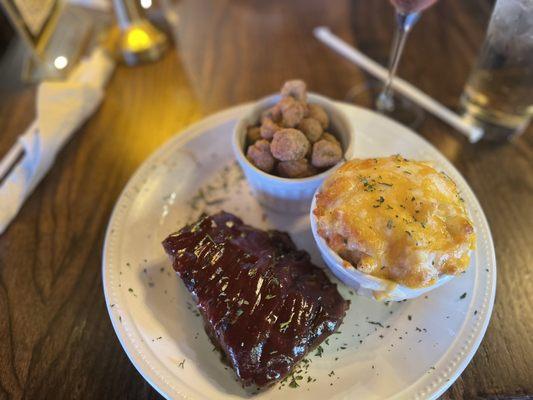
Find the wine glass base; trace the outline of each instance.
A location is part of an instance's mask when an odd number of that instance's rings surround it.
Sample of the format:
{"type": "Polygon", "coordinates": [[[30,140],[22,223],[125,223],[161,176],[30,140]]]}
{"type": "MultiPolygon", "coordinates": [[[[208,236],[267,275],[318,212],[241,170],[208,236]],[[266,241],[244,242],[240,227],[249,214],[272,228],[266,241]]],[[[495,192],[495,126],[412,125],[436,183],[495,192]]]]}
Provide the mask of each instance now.
{"type": "Polygon", "coordinates": [[[388,117],[404,125],[414,128],[418,128],[425,119],[425,113],[423,109],[407,98],[398,93],[393,93],[394,107],[391,111],[381,111],[376,109],[376,102],[383,88],[383,83],[378,81],[367,81],[351,88],[344,98],[348,102],[375,110],[388,117]]]}

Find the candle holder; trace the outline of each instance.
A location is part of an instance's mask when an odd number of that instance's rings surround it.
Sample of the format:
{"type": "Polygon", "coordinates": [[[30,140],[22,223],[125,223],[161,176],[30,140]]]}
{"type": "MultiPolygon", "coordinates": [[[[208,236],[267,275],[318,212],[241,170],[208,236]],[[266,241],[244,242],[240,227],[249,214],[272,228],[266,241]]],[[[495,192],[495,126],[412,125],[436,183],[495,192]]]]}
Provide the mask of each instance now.
{"type": "Polygon", "coordinates": [[[114,8],[118,26],[116,55],[128,65],[132,66],[140,63],[156,61],[163,55],[168,46],[168,42],[167,37],[150,23],[147,19],[143,17],[137,1],[133,0],[113,0],[114,8]]]}

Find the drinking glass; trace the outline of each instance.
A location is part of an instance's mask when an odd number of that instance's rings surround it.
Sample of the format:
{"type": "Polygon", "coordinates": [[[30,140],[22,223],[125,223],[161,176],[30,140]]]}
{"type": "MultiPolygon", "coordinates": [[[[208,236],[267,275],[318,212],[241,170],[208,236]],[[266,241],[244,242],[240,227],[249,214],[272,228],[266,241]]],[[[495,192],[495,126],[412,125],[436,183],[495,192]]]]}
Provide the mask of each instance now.
{"type": "MultiPolygon", "coordinates": [[[[396,29],[389,59],[389,71],[387,80],[379,93],[373,100],[373,104],[378,111],[410,126],[417,126],[421,121],[423,114],[422,110],[416,105],[404,97],[395,96],[392,86],[408,35],[420,17],[422,11],[434,4],[438,0],[390,0],[395,7],[396,21],[396,29]]],[[[346,96],[349,101],[357,100],[358,97],[369,92],[369,87],[360,85],[352,88],[346,96]]]]}
{"type": "Polygon", "coordinates": [[[533,0],[498,0],[493,11],[485,40],[483,44],[476,64],[470,75],[461,98],[465,118],[484,129],[484,139],[493,140],[510,139],[519,135],[527,128],[533,114],[533,0]]]}

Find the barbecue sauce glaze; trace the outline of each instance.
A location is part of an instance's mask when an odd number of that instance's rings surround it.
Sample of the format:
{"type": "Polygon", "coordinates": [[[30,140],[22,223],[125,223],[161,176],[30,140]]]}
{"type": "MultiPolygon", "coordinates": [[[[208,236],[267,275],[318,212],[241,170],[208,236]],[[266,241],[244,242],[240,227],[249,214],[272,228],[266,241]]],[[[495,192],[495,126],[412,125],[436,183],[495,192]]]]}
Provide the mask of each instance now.
{"type": "Polygon", "coordinates": [[[311,263],[309,255],[305,251],[297,250],[288,234],[277,231],[263,231],[244,224],[240,219],[229,213],[221,212],[212,216],[203,216],[195,223],[166,238],[162,245],[172,261],[173,267],[192,295],[204,319],[205,329],[213,342],[221,351],[244,385],[266,386],[284,378],[303,357],[337,329],[341,323],[349,304],[338,292],[335,284],[331,283],[322,270],[311,263]]]}

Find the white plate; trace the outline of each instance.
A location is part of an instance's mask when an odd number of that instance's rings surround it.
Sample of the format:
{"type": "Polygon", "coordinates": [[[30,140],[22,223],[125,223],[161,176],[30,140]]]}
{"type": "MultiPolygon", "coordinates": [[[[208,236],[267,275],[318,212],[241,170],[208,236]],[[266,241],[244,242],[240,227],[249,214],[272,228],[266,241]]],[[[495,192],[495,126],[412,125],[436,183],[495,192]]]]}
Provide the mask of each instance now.
{"type": "MultiPolygon", "coordinates": [[[[298,246],[309,251],[315,262],[323,266],[311,234],[307,215],[294,218],[262,209],[251,195],[231,154],[230,137],[235,121],[250,105],[243,105],[209,117],[169,141],[146,161],[133,176],[116,204],[106,235],[103,264],[104,289],[110,317],[120,342],[134,365],[146,380],[167,398],[208,399],[234,399],[252,397],[236,381],[233,371],[224,365],[204,332],[202,323],[184,286],[174,274],[160,244],[165,237],[196,217],[204,207],[210,212],[223,208],[238,215],[247,223],[260,227],[273,227],[289,231],[298,246]],[[201,187],[204,197],[196,196],[201,187]]],[[[339,104],[349,115],[355,127],[357,155],[362,157],[381,156],[399,153],[408,158],[433,161],[458,184],[473,219],[478,237],[477,246],[468,272],[426,295],[406,302],[385,304],[351,294],[340,284],[340,292],[352,302],[339,334],[332,335],[319,358],[314,351],[309,357],[309,367],[297,375],[298,387],[288,381],[255,395],[255,399],[360,399],[419,399],[436,398],[448,388],[464,369],[478,348],[488,324],[495,296],[496,274],[495,255],[489,227],[478,201],[460,174],[434,147],[406,128],[365,109],[339,104]]]]}

